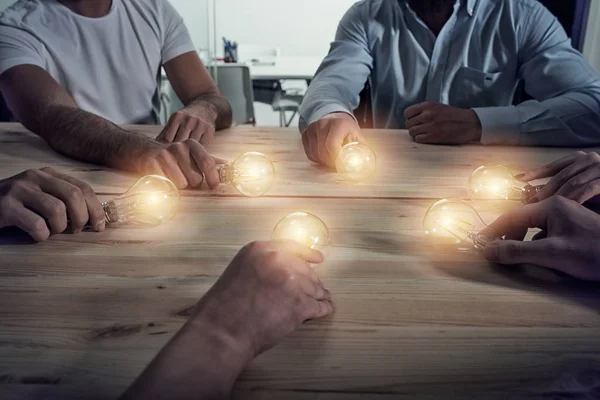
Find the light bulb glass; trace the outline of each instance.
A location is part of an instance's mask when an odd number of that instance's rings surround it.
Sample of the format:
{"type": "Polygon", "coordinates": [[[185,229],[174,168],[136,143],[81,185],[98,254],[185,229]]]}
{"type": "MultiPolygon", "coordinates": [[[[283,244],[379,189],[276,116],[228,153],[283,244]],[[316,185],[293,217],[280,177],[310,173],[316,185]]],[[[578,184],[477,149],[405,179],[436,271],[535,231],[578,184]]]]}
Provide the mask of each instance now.
{"type": "Polygon", "coordinates": [[[107,224],[123,223],[151,227],[158,226],[172,219],[177,212],[179,207],[179,193],[175,185],[169,179],[156,175],[149,175],[140,179],[125,193],[103,204],[107,224]]]}
{"type": "Polygon", "coordinates": [[[430,242],[437,246],[453,247],[461,250],[465,250],[474,248],[483,248],[490,242],[485,236],[478,234],[487,226],[474,208],[470,205],[462,200],[450,199],[444,199],[431,206],[424,217],[423,226],[426,236],[430,242]]]}
{"type": "Polygon", "coordinates": [[[502,166],[481,166],[472,173],[469,179],[469,190],[471,198],[484,199],[492,199],[519,200],[523,202],[527,202],[540,191],[543,186],[534,186],[517,181],[506,167],[502,166]]]}
{"type": "Polygon", "coordinates": [[[356,142],[353,142],[343,146],[336,160],[336,167],[338,172],[345,179],[358,182],[367,180],[374,174],[376,167],[376,156],[373,150],[365,144],[356,142]]]}
{"type": "Polygon", "coordinates": [[[232,163],[223,166],[220,170],[220,174],[221,182],[229,184],[233,186],[242,194],[248,197],[258,197],[266,193],[271,187],[275,178],[275,169],[272,162],[266,156],[261,153],[255,152],[248,152],[240,156],[232,163]]]}
{"type": "Polygon", "coordinates": [[[328,227],[320,218],[312,214],[301,212],[297,212],[287,216],[278,222],[273,231],[272,240],[293,240],[313,249],[322,249],[330,245],[330,236],[328,227]]]}

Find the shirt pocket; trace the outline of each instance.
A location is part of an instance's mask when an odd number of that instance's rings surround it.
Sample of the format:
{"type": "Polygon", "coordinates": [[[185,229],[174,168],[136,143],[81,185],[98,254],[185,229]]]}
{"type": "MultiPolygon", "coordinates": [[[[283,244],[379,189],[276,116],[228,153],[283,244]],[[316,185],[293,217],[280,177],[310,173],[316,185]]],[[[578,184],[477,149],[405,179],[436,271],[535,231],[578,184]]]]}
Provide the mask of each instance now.
{"type": "Polygon", "coordinates": [[[501,81],[502,72],[491,73],[467,67],[461,67],[457,72],[452,83],[449,99],[451,105],[462,108],[485,107],[491,107],[501,105],[504,91],[500,88],[504,86],[501,81]]]}

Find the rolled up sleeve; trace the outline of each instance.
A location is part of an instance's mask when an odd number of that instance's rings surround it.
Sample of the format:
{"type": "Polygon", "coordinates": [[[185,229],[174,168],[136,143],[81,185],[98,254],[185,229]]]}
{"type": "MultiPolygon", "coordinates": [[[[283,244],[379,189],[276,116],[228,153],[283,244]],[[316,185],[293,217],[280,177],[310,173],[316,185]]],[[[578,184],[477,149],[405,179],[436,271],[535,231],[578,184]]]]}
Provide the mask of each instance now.
{"type": "Polygon", "coordinates": [[[335,39],[328,55],[324,60],[309,88],[300,110],[300,121],[299,130],[303,131],[312,123],[331,113],[338,112],[344,112],[353,115],[353,111],[358,107],[361,93],[373,67],[373,58],[369,48],[366,21],[367,21],[369,1],[363,1],[354,5],[343,18],[338,28],[335,39]]]}

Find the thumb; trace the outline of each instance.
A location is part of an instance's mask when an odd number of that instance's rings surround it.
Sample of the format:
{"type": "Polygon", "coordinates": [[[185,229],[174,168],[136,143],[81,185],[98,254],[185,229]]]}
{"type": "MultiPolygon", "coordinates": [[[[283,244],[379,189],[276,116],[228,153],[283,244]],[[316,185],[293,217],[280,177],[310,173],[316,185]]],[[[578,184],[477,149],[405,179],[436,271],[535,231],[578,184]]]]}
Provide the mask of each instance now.
{"type": "Polygon", "coordinates": [[[533,242],[527,242],[508,240],[503,241],[496,241],[489,244],[484,250],[484,255],[488,261],[495,262],[500,264],[511,265],[526,263],[534,264],[544,266],[548,266],[549,258],[548,260],[549,245],[548,240],[540,240],[533,242]]]}

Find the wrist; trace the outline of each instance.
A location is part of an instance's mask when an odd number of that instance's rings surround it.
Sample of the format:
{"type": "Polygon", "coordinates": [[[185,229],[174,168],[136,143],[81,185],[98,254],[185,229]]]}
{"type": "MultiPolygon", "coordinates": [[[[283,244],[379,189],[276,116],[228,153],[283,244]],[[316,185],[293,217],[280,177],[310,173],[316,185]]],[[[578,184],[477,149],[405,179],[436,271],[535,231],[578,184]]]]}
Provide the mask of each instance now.
{"type": "Polygon", "coordinates": [[[215,125],[218,115],[217,107],[213,104],[207,101],[202,100],[198,100],[190,104],[184,108],[184,111],[199,118],[205,122],[215,125]]]}
{"type": "Polygon", "coordinates": [[[168,147],[169,145],[144,137],[139,140],[132,143],[124,150],[120,158],[122,164],[121,168],[117,167],[119,169],[141,174],[145,174],[150,169],[148,164],[154,160],[157,153],[162,150],[168,147]]]}
{"type": "Polygon", "coordinates": [[[471,130],[471,138],[473,142],[481,142],[482,136],[482,125],[480,120],[477,114],[474,110],[467,110],[469,117],[468,117],[471,122],[472,127],[471,130]]]}
{"type": "Polygon", "coordinates": [[[248,336],[248,332],[240,332],[232,329],[226,323],[222,323],[223,316],[220,311],[210,312],[207,307],[200,302],[194,312],[186,324],[186,331],[190,334],[197,337],[200,336],[205,338],[211,343],[211,347],[215,353],[215,359],[221,367],[232,375],[234,382],[237,377],[253,359],[255,355],[252,343],[248,336]]]}

